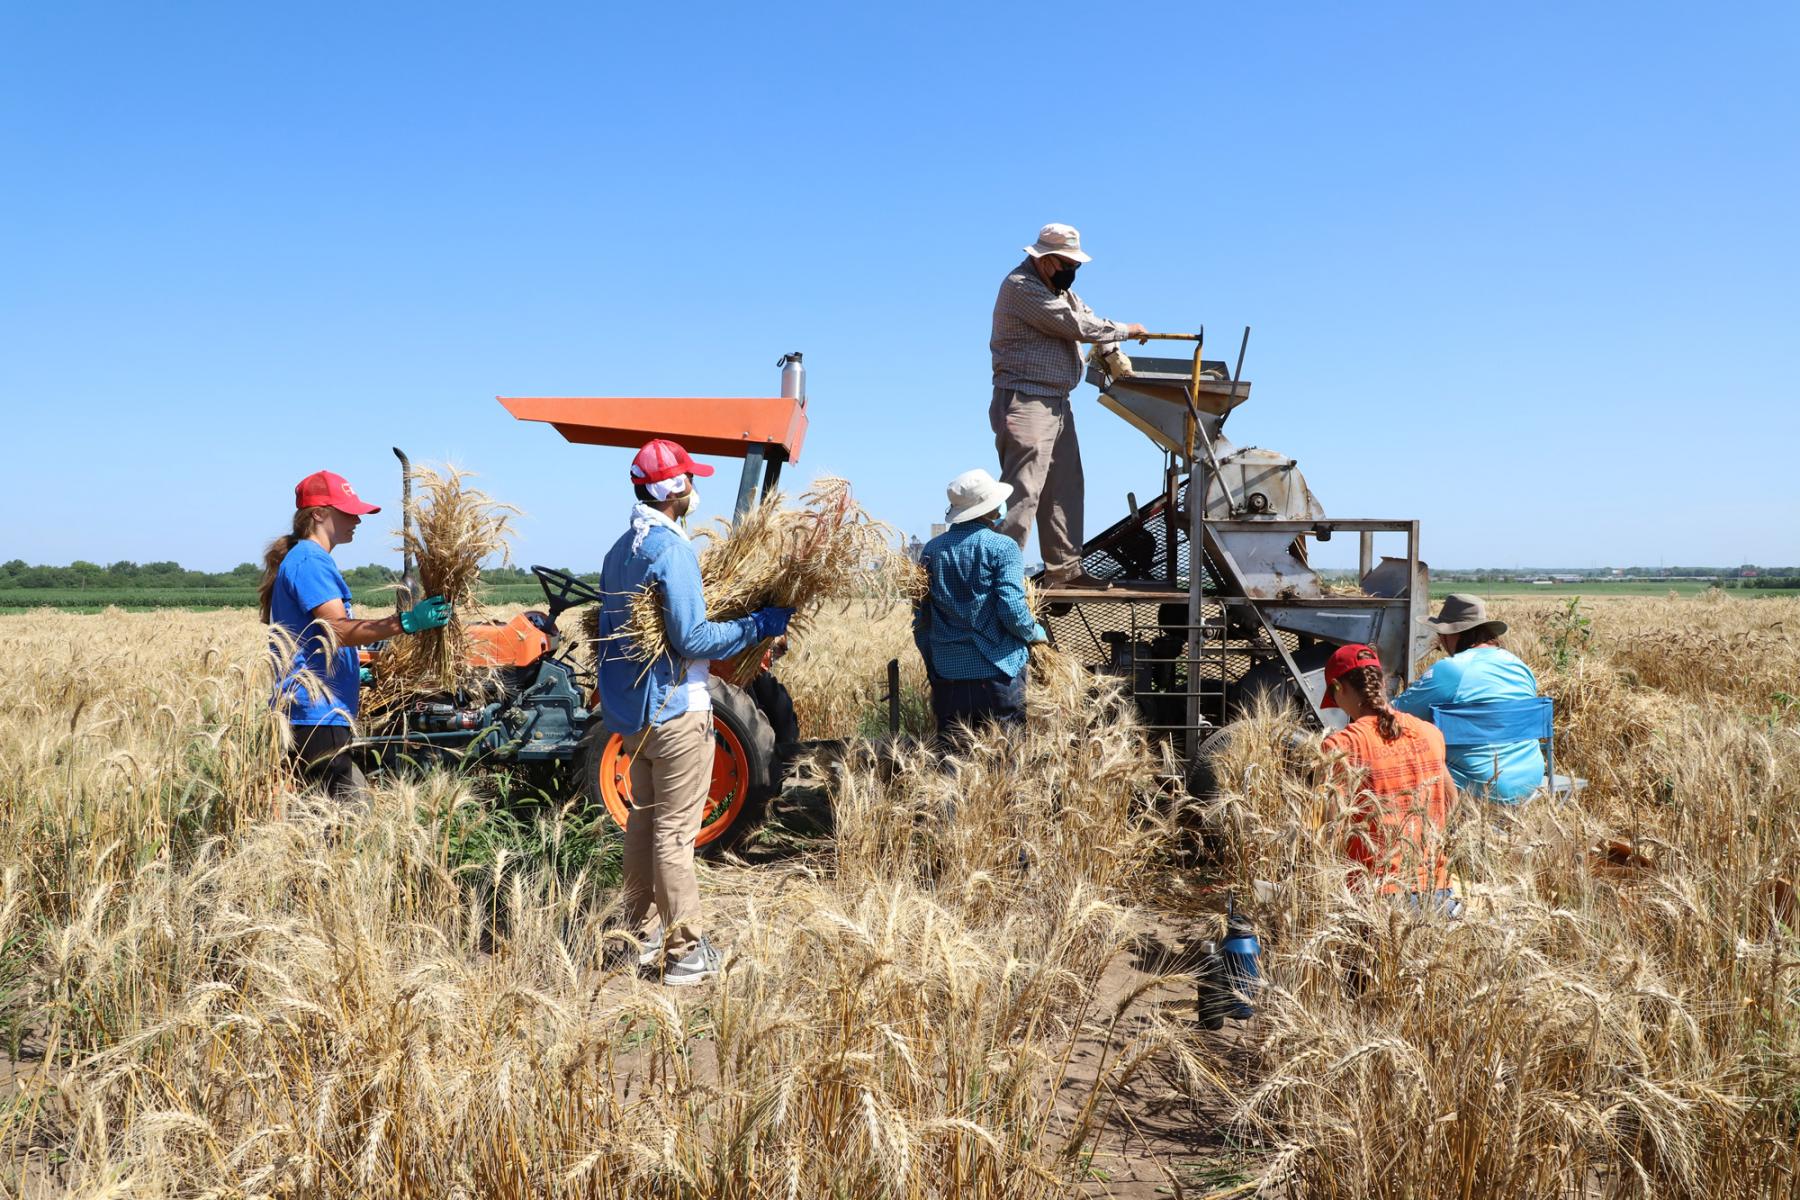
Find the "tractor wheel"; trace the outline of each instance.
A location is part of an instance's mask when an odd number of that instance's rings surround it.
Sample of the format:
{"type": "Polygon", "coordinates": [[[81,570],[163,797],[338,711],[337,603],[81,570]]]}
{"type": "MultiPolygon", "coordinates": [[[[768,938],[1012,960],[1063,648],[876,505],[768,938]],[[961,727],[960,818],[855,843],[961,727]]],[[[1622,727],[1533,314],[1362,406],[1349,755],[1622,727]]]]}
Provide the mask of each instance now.
{"type": "MultiPolygon", "coordinates": [[[[1299,685],[1289,674],[1280,658],[1271,658],[1252,668],[1234,686],[1229,705],[1229,717],[1235,719],[1249,714],[1256,709],[1258,702],[1266,699],[1276,706],[1305,710],[1305,698],[1299,685]]],[[[1292,654],[1298,669],[1305,675],[1322,670],[1336,646],[1317,644],[1295,650],[1292,654]]]]}
{"type": "MultiPolygon", "coordinates": [[[[772,786],[775,742],[769,723],[745,691],[716,677],[709,681],[715,741],[711,788],[695,847],[713,854],[733,846],[760,823],[772,786]]],[[[582,781],[584,794],[599,800],[622,830],[631,812],[630,756],[626,738],[602,735],[587,746],[582,758],[582,781]]]]}

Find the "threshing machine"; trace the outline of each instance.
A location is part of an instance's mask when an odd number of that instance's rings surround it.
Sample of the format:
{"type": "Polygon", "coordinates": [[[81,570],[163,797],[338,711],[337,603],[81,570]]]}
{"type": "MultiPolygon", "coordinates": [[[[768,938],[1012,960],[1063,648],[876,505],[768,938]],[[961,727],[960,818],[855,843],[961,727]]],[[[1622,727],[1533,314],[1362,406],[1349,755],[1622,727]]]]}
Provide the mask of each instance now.
{"type": "Polygon", "coordinates": [[[1241,377],[1243,346],[1235,369],[1203,358],[1204,334],[1148,336],[1194,342],[1193,358],[1127,357],[1115,350],[1090,355],[1087,379],[1099,388],[1101,404],[1143,433],[1165,456],[1158,494],[1146,504],[1129,497],[1130,514],[1085,544],[1082,566],[1107,589],[1048,588],[1042,593],[1052,642],[1090,666],[1123,679],[1149,728],[1171,740],[1190,765],[1203,764],[1232,720],[1264,696],[1297,705],[1315,725],[1331,723],[1322,708],[1324,663],[1336,645],[1360,642],[1375,645],[1396,684],[1412,678],[1417,660],[1429,650],[1429,634],[1418,623],[1428,604],[1428,569],[1420,559],[1418,521],[1328,518],[1292,459],[1271,450],[1233,444],[1222,432],[1229,416],[1251,397],[1251,383],[1241,377]],[[1308,540],[1327,541],[1340,534],[1359,537],[1358,588],[1330,588],[1308,562],[1308,540]],[[1377,534],[1404,535],[1404,553],[1375,559],[1377,534]]]}

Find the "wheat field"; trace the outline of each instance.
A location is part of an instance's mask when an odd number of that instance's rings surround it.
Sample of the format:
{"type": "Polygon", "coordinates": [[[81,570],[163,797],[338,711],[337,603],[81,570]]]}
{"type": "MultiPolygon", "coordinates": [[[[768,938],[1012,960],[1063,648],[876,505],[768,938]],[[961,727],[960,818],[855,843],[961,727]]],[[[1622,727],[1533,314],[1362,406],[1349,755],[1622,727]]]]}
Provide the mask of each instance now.
{"type": "MultiPolygon", "coordinates": [[[[612,964],[615,862],[603,827],[562,796],[522,809],[494,779],[441,773],[380,781],[365,812],[291,791],[266,706],[261,629],[248,614],[32,614],[0,619],[0,1196],[61,1197],[1049,1197],[1076,1194],[1203,1195],[1215,1189],[1175,1153],[1131,1180],[1101,1153],[1113,1134],[1147,1125],[1146,1092],[1232,1172],[1220,1194],[1308,1197],[1777,1196],[1793,1193],[1800,1148],[1800,1028],[1794,1002],[1793,878],[1800,867],[1800,600],[1636,599],[1499,605],[1559,712],[1558,766],[1590,781],[1577,804],[1533,806],[1511,821],[1463,804],[1453,820],[1453,859],[1469,913],[1451,924],[1346,889],[1339,828],[1319,820],[1318,748],[1276,713],[1249,722],[1221,762],[1222,794],[1190,803],[1115,693],[1067,673],[1033,689],[1030,732],[984,737],[948,762],[911,743],[884,754],[861,742],[806,769],[832,800],[835,833],[756,867],[728,861],[703,866],[702,890],[727,969],[713,986],[675,995],[612,964]],[[1193,1020],[1186,976],[1143,961],[1146,937],[1207,935],[1227,890],[1254,902],[1268,982],[1256,1020],[1207,1034],[1193,1020]]],[[[810,738],[884,730],[885,662],[902,659],[905,725],[926,726],[905,613],[859,605],[823,617],[781,667],[810,738]]]]}

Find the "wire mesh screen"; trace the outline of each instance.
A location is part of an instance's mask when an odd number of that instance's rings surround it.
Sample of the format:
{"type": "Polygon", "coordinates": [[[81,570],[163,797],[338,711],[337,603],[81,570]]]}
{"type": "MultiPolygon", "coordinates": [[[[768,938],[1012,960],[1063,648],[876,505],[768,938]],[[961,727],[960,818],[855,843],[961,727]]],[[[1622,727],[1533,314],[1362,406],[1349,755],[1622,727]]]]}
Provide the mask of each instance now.
{"type": "MultiPolygon", "coordinates": [[[[1201,725],[1223,725],[1246,701],[1248,692],[1264,685],[1280,666],[1275,643],[1247,604],[1222,592],[1219,572],[1204,563],[1200,656],[1191,664],[1188,657],[1189,611],[1185,594],[1188,581],[1188,545],[1184,482],[1179,505],[1170,506],[1166,493],[1087,542],[1082,563],[1092,577],[1110,582],[1152,583],[1179,590],[1176,594],[1131,594],[1122,588],[1104,598],[1050,604],[1044,620],[1055,644],[1090,667],[1125,680],[1147,725],[1170,734],[1188,727],[1187,698],[1197,694],[1201,725]]],[[[1281,632],[1276,635],[1291,652],[1300,642],[1294,635],[1281,632]]]]}
{"type": "MultiPolygon", "coordinates": [[[[1140,508],[1138,514],[1125,518],[1090,540],[1084,549],[1083,568],[1093,578],[1110,582],[1133,580],[1177,585],[1186,582],[1188,562],[1186,498],[1187,484],[1184,480],[1178,487],[1179,503],[1170,506],[1166,493],[1140,508]]],[[[1218,574],[1209,569],[1203,581],[1205,591],[1218,591],[1218,574]]]]}

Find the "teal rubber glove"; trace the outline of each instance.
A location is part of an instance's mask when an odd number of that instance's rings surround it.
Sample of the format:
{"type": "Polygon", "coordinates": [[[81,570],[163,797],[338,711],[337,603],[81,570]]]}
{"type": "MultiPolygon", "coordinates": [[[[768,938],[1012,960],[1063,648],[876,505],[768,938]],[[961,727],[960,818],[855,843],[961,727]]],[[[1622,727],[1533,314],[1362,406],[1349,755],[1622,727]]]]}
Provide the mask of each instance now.
{"type": "Polygon", "coordinates": [[[365,686],[373,684],[374,680],[374,675],[371,669],[367,666],[359,667],[359,683],[365,686]]]}
{"type": "Polygon", "coordinates": [[[400,613],[401,629],[408,634],[417,634],[426,630],[441,628],[448,624],[452,615],[452,606],[442,595],[426,598],[411,609],[400,613]]]}

